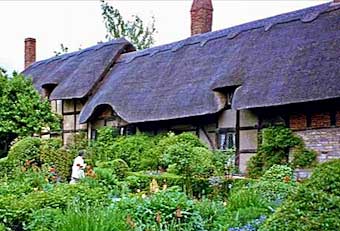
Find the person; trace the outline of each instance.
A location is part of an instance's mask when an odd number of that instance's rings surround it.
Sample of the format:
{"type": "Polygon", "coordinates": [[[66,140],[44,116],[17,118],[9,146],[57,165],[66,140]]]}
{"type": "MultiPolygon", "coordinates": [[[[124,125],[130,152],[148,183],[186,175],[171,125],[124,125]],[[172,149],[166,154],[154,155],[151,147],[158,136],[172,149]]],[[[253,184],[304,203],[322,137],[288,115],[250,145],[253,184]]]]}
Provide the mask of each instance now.
{"type": "Polygon", "coordinates": [[[72,172],[70,184],[74,184],[80,180],[81,179],[85,177],[84,170],[86,167],[86,165],[84,161],[84,151],[82,150],[80,150],[77,157],[74,160],[72,168],[72,172]]]}

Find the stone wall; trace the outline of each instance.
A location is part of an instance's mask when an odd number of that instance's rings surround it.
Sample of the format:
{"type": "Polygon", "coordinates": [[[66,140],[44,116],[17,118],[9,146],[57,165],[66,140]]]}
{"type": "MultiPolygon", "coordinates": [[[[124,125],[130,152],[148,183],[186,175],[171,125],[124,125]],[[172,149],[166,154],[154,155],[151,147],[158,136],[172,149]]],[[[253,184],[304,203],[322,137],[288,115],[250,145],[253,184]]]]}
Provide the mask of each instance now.
{"type": "Polygon", "coordinates": [[[296,131],[295,134],[299,135],[304,141],[307,148],[314,150],[318,153],[318,158],[319,162],[323,162],[332,159],[336,158],[340,158],[340,128],[335,127],[333,128],[315,129],[300,131],[296,131]]]}

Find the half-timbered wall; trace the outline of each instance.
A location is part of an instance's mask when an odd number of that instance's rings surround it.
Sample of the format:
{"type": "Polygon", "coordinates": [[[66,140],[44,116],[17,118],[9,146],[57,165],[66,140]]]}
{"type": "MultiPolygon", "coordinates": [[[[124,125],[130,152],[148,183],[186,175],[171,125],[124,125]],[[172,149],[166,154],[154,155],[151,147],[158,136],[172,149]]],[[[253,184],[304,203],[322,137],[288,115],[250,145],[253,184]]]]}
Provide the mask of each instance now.
{"type": "Polygon", "coordinates": [[[81,100],[73,99],[71,100],[62,100],[60,104],[61,104],[62,126],[62,137],[64,145],[68,143],[73,135],[80,132],[87,132],[88,128],[87,124],[79,124],[79,115],[81,110],[83,106],[83,104],[81,100]]]}

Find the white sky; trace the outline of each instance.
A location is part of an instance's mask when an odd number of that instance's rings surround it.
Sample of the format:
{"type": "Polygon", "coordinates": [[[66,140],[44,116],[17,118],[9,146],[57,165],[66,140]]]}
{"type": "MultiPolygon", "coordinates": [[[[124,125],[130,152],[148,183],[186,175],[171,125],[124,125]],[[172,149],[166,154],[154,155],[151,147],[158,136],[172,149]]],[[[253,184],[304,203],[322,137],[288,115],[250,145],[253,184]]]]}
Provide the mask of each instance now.
{"type": "MultiPolygon", "coordinates": [[[[0,0],[0,66],[10,71],[22,71],[24,60],[24,38],[33,37],[37,39],[37,61],[54,56],[54,51],[60,50],[60,43],[66,45],[72,51],[94,45],[99,41],[105,41],[106,31],[101,17],[100,0],[74,1],[50,1],[46,0],[34,1],[0,0]]],[[[170,1],[160,0],[139,1],[121,0],[111,0],[110,3],[120,10],[123,16],[127,18],[134,14],[139,15],[144,21],[148,22],[152,15],[155,16],[157,33],[155,37],[157,45],[163,44],[190,37],[190,9],[192,0],[174,0],[170,1]]],[[[306,1],[300,0],[280,1],[276,0],[258,1],[247,1],[213,0],[214,11],[213,16],[213,30],[216,30],[267,17],[327,2],[323,0],[314,0],[306,1]]]]}

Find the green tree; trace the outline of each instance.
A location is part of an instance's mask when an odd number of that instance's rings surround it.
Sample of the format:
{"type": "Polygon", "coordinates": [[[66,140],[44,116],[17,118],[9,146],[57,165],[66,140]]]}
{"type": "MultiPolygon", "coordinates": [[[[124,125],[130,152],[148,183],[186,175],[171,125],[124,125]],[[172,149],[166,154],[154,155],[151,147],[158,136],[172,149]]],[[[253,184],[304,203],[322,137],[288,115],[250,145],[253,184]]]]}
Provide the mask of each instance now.
{"type": "Polygon", "coordinates": [[[5,71],[0,71],[0,134],[1,146],[0,157],[5,154],[11,141],[19,136],[29,136],[39,132],[44,128],[59,129],[59,118],[53,113],[51,111],[50,105],[48,101],[41,98],[39,94],[35,89],[32,83],[32,81],[19,74],[15,73],[11,76],[5,74],[5,71]]]}
{"type": "Polygon", "coordinates": [[[62,43],[60,45],[60,50],[58,51],[54,51],[55,56],[58,56],[64,54],[68,52],[69,48],[62,43]]]}
{"type": "Polygon", "coordinates": [[[102,14],[107,32],[106,38],[108,39],[119,38],[124,37],[131,41],[131,43],[135,45],[137,49],[142,49],[149,48],[154,42],[153,36],[156,31],[155,26],[155,20],[152,16],[152,21],[149,26],[145,26],[143,20],[139,16],[135,15],[132,16],[132,20],[125,20],[120,13],[118,9],[116,9],[103,0],[102,1],[101,6],[102,14]]]}

